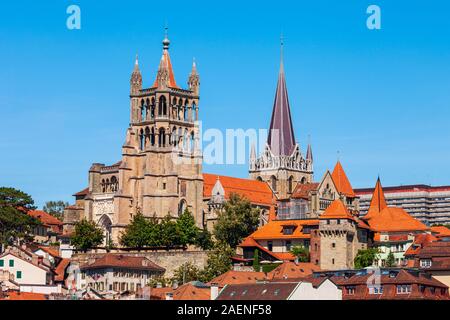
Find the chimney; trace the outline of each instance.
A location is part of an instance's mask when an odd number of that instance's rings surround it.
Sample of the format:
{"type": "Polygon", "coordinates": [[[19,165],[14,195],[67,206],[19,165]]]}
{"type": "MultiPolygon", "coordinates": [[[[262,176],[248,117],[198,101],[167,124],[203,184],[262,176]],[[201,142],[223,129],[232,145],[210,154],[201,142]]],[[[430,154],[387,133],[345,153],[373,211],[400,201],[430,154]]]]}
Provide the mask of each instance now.
{"type": "Polygon", "coordinates": [[[157,282],[156,287],[157,288],[162,288],[162,283],[161,282],[157,282]]]}
{"type": "Polygon", "coordinates": [[[178,287],[178,281],[176,280],[174,280],[172,285],[172,289],[176,290],[178,287]]]}
{"type": "Polygon", "coordinates": [[[210,287],[211,290],[210,297],[211,300],[216,300],[217,296],[218,298],[219,292],[219,287],[217,283],[212,283],[210,287]]]}
{"type": "Polygon", "coordinates": [[[32,264],[37,265],[39,264],[39,258],[41,258],[37,255],[33,254],[31,260],[32,260],[32,264]]]}
{"type": "Polygon", "coordinates": [[[169,292],[167,293],[166,294],[166,300],[173,300],[173,293],[169,292]]]}

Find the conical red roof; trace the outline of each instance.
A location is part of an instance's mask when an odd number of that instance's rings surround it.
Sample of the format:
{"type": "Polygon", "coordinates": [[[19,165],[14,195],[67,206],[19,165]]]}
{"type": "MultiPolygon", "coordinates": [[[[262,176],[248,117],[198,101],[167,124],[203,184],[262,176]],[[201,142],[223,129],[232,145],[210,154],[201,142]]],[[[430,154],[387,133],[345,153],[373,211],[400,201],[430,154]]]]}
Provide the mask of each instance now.
{"type": "Polygon", "coordinates": [[[340,162],[341,161],[338,161],[333,171],[332,176],[333,182],[334,182],[339,193],[341,193],[348,197],[354,197],[356,196],[348,178],[340,162]]]}
{"type": "Polygon", "coordinates": [[[371,202],[369,208],[368,213],[363,217],[365,220],[369,220],[379,213],[388,206],[387,205],[387,204],[384,193],[381,183],[380,178],[378,178],[373,194],[371,202]]]}

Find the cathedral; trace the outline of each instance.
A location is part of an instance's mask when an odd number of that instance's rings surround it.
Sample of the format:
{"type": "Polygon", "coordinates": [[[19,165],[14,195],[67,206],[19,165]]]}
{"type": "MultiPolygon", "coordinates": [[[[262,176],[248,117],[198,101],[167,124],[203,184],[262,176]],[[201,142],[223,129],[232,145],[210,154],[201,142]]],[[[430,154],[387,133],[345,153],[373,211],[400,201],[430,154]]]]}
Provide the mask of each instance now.
{"type": "MultiPolygon", "coordinates": [[[[114,164],[93,163],[89,171],[87,188],[75,194],[75,204],[66,208],[64,216],[65,233],[71,234],[76,222],[82,219],[93,221],[104,230],[106,242],[117,244],[124,229],[138,212],[147,217],[162,218],[169,215],[175,219],[187,208],[193,215],[198,227],[211,229],[224,203],[232,193],[237,193],[245,197],[256,207],[261,209],[261,224],[267,223],[276,195],[265,181],[273,176],[277,178],[280,192],[285,192],[284,182],[290,179],[291,183],[303,178],[302,174],[307,167],[298,150],[298,146],[294,146],[288,155],[267,150],[271,158],[264,156],[251,175],[260,172],[257,180],[242,179],[205,173],[202,170],[202,154],[200,145],[198,121],[200,116],[200,78],[194,61],[187,82],[187,88],[180,87],[176,81],[169,52],[170,42],[166,34],[162,44],[163,48],[156,77],[150,88],[143,87],[143,78],[137,56],[130,81],[130,122],[122,149],[121,160],[114,164]]],[[[273,126],[278,129],[283,123],[277,118],[286,111],[280,96],[279,110],[274,113],[273,126]]],[[[270,145],[275,147],[278,140],[268,138],[274,141],[270,145]]]]}

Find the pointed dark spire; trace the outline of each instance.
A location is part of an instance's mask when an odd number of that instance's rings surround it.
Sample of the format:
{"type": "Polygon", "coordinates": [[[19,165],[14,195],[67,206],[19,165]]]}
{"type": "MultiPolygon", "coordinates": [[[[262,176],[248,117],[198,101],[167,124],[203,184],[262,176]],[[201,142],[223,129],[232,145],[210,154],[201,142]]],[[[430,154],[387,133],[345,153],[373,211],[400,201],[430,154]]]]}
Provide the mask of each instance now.
{"type": "Polygon", "coordinates": [[[306,160],[309,160],[312,164],[313,160],[313,156],[311,144],[309,143],[308,145],[306,157],[306,160]]]}
{"type": "Polygon", "coordinates": [[[283,56],[283,38],[281,38],[281,55],[280,68],[272,116],[269,131],[268,140],[268,144],[271,150],[274,155],[289,155],[292,153],[295,146],[295,139],[291,116],[287,89],[284,71],[283,56]]]}

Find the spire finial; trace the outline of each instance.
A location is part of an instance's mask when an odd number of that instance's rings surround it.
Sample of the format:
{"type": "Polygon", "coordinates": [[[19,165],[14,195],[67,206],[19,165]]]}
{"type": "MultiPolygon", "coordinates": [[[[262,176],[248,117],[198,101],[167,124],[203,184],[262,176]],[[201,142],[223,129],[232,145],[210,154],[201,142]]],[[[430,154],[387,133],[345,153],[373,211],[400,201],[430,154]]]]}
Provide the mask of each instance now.
{"type": "Polygon", "coordinates": [[[281,67],[283,67],[283,55],[284,41],[284,37],[282,32],[281,31],[280,40],[280,59],[281,67]]]}
{"type": "Polygon", "coordinates": [[[163,48],[164,50],[168,50],[169,48],[170,40],[169,42],[168,35],[168,26],[166,21],[164,29],[166,30],[164,31],[165,37],[163,41],[163,48]]]}

